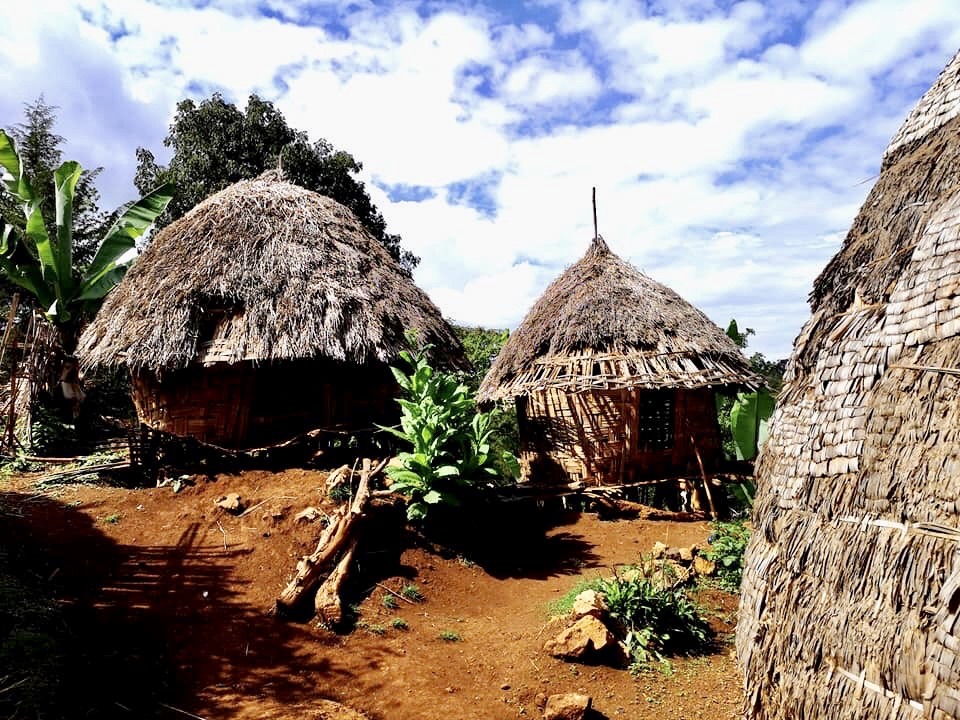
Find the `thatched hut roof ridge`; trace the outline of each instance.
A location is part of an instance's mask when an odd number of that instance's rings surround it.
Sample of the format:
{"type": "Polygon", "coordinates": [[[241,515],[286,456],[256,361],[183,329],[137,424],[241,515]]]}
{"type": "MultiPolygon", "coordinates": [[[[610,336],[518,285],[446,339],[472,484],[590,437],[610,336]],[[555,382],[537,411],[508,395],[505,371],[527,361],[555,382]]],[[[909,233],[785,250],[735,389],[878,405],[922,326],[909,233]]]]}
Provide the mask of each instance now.
{"type": "Polygon", "coordinates": [[[414,330],[424,342],[432,343],[440,364],[464,367],[462,348],[436,307],[346,207],[331,199],[284,181],[277,170],[251,180],[241,181],[210,197],[160,232],[107,299],[96,318],[82,335],[77,352],[86,366],[127,364],[131,369],[165,370],[203,363],[324,358],[355,363],[392,362],[406,345],[405,330],[414,330]]]}
{"type": "Polygon", "coordinates": [[[934,83],[915,106],[890,142],[884,154],[883,162],[885,166],[894,162],[906,150],[921,142],[930,134],[960,114],[960,52],[958,52],[940,74],[934,83]]]}
{"type": "Polygon", "coordinates": [[[613,253],[600,235],[593,239],[584,257],[561,274],[545,291],[506,343],[480,387],[478,400],[488,402],[550,388],[563,388],[575,391],[606,388],[738,386],[757,387],[762,383],[733,341],[704,314],[669,288],[659,283],[613,253]]]}

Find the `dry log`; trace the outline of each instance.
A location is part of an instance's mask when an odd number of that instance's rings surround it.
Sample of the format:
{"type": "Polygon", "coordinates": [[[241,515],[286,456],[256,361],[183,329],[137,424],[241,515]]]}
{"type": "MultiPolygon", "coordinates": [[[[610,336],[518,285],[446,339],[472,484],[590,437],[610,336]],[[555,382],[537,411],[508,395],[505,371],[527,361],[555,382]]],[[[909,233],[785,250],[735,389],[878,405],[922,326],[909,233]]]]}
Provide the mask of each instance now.
{"type": "Polygon", "coordinates": [[[586,492],[585,495],[598,503],[600,514],[610,517],[634,517],[647,520],[694,521],[702,521],[707,516],[703,513],[693,512],[675,512],[653,507],[639,503],[611,497],[600,493],[586,492]]]}
{"type": "MultiPolygon", "coordinates": [[[[281,610],[289,610],[299,605],[323,580],[336,558],[344,548],[352,549],[358,536],[357,529],[371,495],[370,482],[386,465],[386,460],[374,467],[369,459],[364,458],[357,492],[349,510],[342,506],[334,513],[329,524],[324,530],[318,542],[316,550],[311,555],[303,557],[298,563],[295,575],[282,592],[277,600],[277,607],[281,610]]],[[[335,586],[339,589],[339,583],[335,586]]]]}
{"type": "Polygon", "coordinates": [[[320,623],[329,627],[335,626],[341,622],[343,615],[341,596],[341,587],[344,582],[358,544],[358,539],[354,536],[335,569],[322,584],[317,593],[314,605],[317,616],[320,623]]]}

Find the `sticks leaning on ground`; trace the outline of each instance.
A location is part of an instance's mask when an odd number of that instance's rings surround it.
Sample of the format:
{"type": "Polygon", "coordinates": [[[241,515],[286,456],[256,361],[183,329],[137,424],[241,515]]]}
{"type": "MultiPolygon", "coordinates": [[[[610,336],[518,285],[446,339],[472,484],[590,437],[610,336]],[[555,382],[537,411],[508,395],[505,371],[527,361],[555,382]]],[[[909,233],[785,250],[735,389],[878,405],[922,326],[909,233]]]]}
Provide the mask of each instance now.
{"type": "Polygon", "coordinates": [[[320,537],[315,551],[298,562],[294,576],[281,593],[276,602],[278,610],[288,610],[297,606],[320,585],[314,604],[323,621],[333,624],[343,617],[339,594],[359,538],[358,530],[371,496],[370,481],[383,470],[387,462],[383,461],[374,466],[371,460],[363,459],[357,492],[349,508],[342,506],[335,511],[320,537]],[[345,551],[331,573],[330,567],[341,552],[345,551]]]}

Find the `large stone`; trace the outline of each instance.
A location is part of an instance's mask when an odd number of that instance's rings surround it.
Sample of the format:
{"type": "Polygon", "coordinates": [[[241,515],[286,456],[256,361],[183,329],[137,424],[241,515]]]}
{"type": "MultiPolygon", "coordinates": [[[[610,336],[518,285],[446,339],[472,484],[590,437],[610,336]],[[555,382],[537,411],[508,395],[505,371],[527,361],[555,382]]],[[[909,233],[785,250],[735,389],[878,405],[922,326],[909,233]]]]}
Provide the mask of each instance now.
{"type": "Polygon", "coordinates": [[[552,694],[547,700],[543,716],[544,720],[583,720],[592,705],[592,697],[578,693],[552,694]]]}
{"type": "Polygon", "coordinates": [[[216,500],[215,502],[215,506],[233,514],[240,514],[243,510],[244,507],[240,495],[236,493],[229,493],[216,500]]]}
{"type": "Polygon", "coordinates": [[[685,547],[681,547],[679,550],[680,561],[683,563],[688,564],[693,562],[694,554],[691,548],[685,547]]]}
{"type": "Polygon", "coordinates": [[[575,599],[573,605],[573,613],[575,617],[580,618],[586,616],[592,616],[601,620],[607,616],[608,610],[606,603],[603,596],[591,588],[580,593],[575,599]]]}
{"type": "Polygon", "coordinates": [[[555,657],[567,659],[575,659],[590,658],[610,650],[610,648],[616,646],[616,639],[607,627],[599,620],[593,616],[587,615],[576,621],[573,625],[562,632],[555,638],[546,642],[544,648],[548,653],[555,657]]]}

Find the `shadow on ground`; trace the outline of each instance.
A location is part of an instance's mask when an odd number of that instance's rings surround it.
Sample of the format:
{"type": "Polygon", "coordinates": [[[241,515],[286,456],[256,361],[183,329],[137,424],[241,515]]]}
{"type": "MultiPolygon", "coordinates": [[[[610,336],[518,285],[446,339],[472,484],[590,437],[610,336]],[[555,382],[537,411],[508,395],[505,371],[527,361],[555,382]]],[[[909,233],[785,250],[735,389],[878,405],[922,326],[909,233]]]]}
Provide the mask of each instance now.
{"type": "MultiPolygon", "coordinates": [[[[240,601],[231,567],[240,554],[197,545],[198,526],[187,524],[176,545],[160,547],[122,547],[106,536],[89,516],[47,496],[0,492],[0,717],[22,718],[170,718],[187,716],[175,709],[195,711],[197,698],[224,696],[261,698],[292,705],[325,695],[315,682],[318,673],[329,678],[330,686],[347,680],[341,674],[297,648],[326,641],[305,628],[283,623],[240,601]]],[[[216,718],[238,717],[242,708],[217,707],[216,718]]]]}

